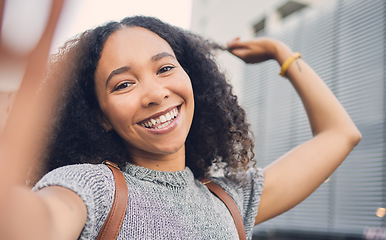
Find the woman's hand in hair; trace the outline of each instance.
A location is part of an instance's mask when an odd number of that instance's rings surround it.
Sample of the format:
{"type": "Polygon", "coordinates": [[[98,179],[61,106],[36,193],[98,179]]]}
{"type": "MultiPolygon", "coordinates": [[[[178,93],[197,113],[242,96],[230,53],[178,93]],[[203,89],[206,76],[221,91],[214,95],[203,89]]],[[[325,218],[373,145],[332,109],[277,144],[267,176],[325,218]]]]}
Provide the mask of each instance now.
{"type": "Polygon", "coordinates": [[[275,59],[280,63],[282,59],[286,57],[292,53],[289,47],[283,43],[277,40],[270,38],[256,38],[251,40],[245,41],[241,41],[239,37],[234,39],[227,44],[227,48],[229,52],[242,60],[247,63],[258,63],[273,59],[275,59]]]}

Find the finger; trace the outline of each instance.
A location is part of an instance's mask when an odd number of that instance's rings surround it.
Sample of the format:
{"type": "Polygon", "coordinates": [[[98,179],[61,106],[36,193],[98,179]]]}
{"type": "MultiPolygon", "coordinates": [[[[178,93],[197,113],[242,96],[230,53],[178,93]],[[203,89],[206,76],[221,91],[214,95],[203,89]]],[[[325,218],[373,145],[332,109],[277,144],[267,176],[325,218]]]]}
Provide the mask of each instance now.
{"type": "Polygon", "coordinates": [[[230,48],[236,47],[241,45],[238,43],[241,43],[240,38],[241,37],[237,37],[227,43],[227,47],[230,48]]]}

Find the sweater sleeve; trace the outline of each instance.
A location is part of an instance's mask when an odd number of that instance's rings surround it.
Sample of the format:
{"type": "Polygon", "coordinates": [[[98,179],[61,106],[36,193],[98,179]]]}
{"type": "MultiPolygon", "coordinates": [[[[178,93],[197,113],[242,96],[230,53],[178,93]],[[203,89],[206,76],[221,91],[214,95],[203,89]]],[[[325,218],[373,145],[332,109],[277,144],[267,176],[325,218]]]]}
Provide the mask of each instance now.
{"type": "Polygon", "coordinates": [[[37,191],[48,186],[61,186],[70,189],[79,195],[84,202],[87,208],[87,220],[79,238],[80,240],[95,239],[105,220],[105,219],[109,212],[113,201],[115,188],[114,179],[111,170],[103,165],[80,164],[78,165],[71,165],[59,168],[52,171],[45,175],[35,186],[32,190],[37,191]]]}
{"type": "Polygon", "coordinates": [[[243,218],[247,237],[249,239],[251,239],[255,219],[260,201],[261,193],[262,195],[263,185],[264,179],[263,170],[259,168],[258,169],[250,168],[246,173],[241,176],[242,182],[235,181],[225,177],[212,178],[212,181],[216,183],[222,187],[233,199],[236,203],[238,207],[243,218]]]}

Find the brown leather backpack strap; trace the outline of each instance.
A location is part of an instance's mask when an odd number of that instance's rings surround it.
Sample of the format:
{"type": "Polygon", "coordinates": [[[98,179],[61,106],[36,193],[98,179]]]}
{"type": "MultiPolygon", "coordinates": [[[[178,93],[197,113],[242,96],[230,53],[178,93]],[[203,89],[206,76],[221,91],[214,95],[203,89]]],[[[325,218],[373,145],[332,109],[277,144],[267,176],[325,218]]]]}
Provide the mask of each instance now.
{"type": "Polygon", "coordinates": [[[108,166],[113,173],[115,181],[115,188],[114,201],[108,216],[101,229],[96,239],[97,240],[111,240],[116,239],[118,235],[126,212],[128,197],[128,190],[126,182],[123,174],[117,165],[113,163],[108,161],[102,162],[108,166]]]}
{"type": "Polygon", "coordinates": [[[207,186],[209,190],[221,200],[222,200],[227,207],[231,214],[235,223],[238,232],[239,238],[241,240],[246,240],[246,234],[244,225],[242,217],[238,208],[235,202],[225,190],[217,184],[213,182],[208,178],[204,178],[200,180],[203,184],[207,186]]]}

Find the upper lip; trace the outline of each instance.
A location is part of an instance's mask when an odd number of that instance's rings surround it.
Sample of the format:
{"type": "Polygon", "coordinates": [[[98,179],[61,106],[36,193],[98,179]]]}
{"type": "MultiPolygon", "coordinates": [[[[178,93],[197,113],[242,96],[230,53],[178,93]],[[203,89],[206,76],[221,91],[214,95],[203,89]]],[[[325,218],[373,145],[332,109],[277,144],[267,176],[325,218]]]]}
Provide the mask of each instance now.
{"type": "Polygon", "coordinates": [[[167,109],[152,115],[152,116],[149,117],[139,122],[140,123],[147,121],[151,119],[153,119],[157,118],[162,115],[163,115],[169,112],[173,109],[178,107],[181,105],[178,105],[171,107],[167,109]]]}

